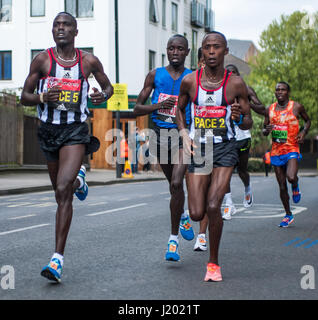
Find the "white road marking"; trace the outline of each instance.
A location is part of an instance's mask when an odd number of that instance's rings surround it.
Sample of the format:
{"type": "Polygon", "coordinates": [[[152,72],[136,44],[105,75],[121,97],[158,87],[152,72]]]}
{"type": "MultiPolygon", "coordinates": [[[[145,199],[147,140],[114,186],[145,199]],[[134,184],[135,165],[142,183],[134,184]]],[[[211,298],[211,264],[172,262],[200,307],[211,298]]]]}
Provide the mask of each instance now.
{"type": "Polygon", "coordinates": [[[38,225],[35,225],[23,228],[16,229],[8,231],[0,232],[0,236],[9,234],[23,231],[33,229],[42,227],[51,225],[49,224],[42,224],[38,225]]]}
{"type": "Polygon", "coordinates": [[[139,204],[138,204],[130,206],[118,208],[108,210],[94,213],[88,214],[85,216],[94,216],[101,215],[113,212],[125,210],[138,207],[147,205],[147,203],[141,203],[139,204]]]}
{"type": "Polygon", "coordinates": [[[106,204],[109,202],[96,202],[98,203],[93,203],[87,205],[89,206],[94,206],[106,204]]]}
{"type": "Polygon", "coordinates": [[[20,202],[22,203],[13,204],[6,206],[11,208],[15,207],[19,207],[33,204],[30,202],[20,202]]]}
{"type": "Polygon", "coordinates": [[[28,215],[20,216],[9,218],[7,219],[11,220],[14,220],[26,218],[36,216],[36,214],[30,214],[28,215]]]}

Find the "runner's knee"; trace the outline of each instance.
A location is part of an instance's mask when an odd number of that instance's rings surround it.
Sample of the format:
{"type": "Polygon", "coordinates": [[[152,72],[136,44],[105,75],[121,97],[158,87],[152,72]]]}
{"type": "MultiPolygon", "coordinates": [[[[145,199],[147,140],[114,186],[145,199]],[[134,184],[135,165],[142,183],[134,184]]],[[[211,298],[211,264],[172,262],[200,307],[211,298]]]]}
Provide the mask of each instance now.
{"type": "Polygon", "coordinates": [[[183,190],[183,181],[173,180],[172,181],[170,185],[170,188],[171,194],[176,194],[174,193],[182,192],[183,190]]]}
{"type": "Polygon", "coordinates": [[[196,221],[200,221],[204,218],[205,214],[205,210],[201,209],[189,209],[189,213],[191,220],[196,221]]]}

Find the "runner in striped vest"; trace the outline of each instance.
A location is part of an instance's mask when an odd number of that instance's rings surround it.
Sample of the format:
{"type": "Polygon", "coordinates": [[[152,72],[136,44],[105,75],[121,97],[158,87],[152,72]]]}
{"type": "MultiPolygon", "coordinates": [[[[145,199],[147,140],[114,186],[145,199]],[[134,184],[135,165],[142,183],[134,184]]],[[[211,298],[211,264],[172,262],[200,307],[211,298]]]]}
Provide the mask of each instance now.
{"type": "Polygon", "coordinates": [[[68,13],[60,12],[54,20],[52,32],[56,47],[42,52],[35,57],[31,64],[29,74],[25,82],[21,98],[21,104],[28,106],[37,105],[38,114],[41,124],[38,130],[39,143],[47,159],[48,168],[57,203],[56,222],[56,236],[55,251],[48,265],[42,269],[41,275],[53,281],[60,282],[62,273],[64,249],[72,218],[72,204],[74,191],[79,200],[85,200],[88,191],[85,175],[86,171],[85,166],[81,166],[84,155],[97,151],[99,147],[98,139],[90,135],[86,121],[89,113],[87,106],[88,92],[89,85],[87,79],[92,72],[101,88],[101,92],[94,87],[91,96],[93,105],[99,105],[109,98],[113,93],[113,88],[108,78],[104,72],[102,64],[94,55],[76,49],[74,45],[78,32],[76,19],[68,13]]]}

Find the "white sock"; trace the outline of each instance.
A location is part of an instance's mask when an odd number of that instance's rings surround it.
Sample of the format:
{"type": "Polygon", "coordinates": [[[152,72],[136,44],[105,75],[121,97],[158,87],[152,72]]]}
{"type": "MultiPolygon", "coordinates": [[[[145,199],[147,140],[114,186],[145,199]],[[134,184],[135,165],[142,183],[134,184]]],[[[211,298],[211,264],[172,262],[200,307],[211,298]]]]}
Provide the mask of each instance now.
{"type": "Polygon", "coordinates": [[[228,207],[229,206],[233,205],[231,194],[231,192],[227,193],[226,193],[224,197],[225,203],[228,207]]]}
{"type": "Polygon", "coordinates": [[[188,212],[186,211],[185,210],[183,214],[182,212],[181,218],[183,218],[183,219],[188,217],[188,212]]]}
{"type": "Polygon", "coordinates": [[[206,236],[205,233],[201,233],[199,235],[198,233],[198,238],[201,237],[199,238],[204,238],[204,240],[206,236]]]}
{"type": "Polygon", "coordinates": [[[83,187],[84,183],[83,178],[79,176],[77,176],[78,181],[79,179],[80,184],[79,189],[83,187]]]}
{"type": "Polygon", "coordinates": [[[250,185],[247,187],[245,187],[245,194],[247,194],[251,192],[251,188],[250,185]]]}
{"type": "Polygon", "coordinates": [[[51,260],[55,258],[56,258],[60,261],[62,266],[63,266],[64,261],[64,257],[60,254],[58,253],[54,253],[51,259],[51,260]]]}
{"type": "Polygon", "coordinates": [[[176,241],[178,243],[179,242],[178,237],[178,235],[173,235],[171,234],[169,238],[168,242],[172,240],[176,241]]]}

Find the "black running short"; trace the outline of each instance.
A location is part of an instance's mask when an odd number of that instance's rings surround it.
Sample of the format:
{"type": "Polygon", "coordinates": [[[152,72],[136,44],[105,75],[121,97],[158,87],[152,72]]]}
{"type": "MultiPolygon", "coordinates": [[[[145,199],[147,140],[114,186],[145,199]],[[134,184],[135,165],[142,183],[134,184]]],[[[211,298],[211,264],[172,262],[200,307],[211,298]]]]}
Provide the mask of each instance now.
{"type": "Polygon", "coordinates": [[[179,157],[179,149],[182,149],[183,145],[182,140],[180,136],[177,128],[162,128],[156,127],[150,132],[149,139],[149,148],[150,154],[158,159],[159,164],[174,164],[178,163],[179,157]]]}
{"type": "Polygon", "coordinates": [[[200,146],[201,150],[195,149],[194,152],[198,155],[191,156],[191,162],[188,166],[189,173],[198,173],[207,174],[211,173],[213,168],[222,167],[234,167],[238,162],[238,150],[236,146],[236,140],[232,138],[232,140],[224,142],[211,145],[207,145],[202,142],[200,146]]]}
{"type": "Polygon", "coordinates": [[[80,144],[85,144],[85,154],[87,155],[97,151],[100,146],[99,140],[95,137],[90,135],[89,132],[88,126],[86,122],[82,123],[62,124],[63,125],[50,124],[42,122],[38,128],[38,138],[40,146],[46,157],[47,161],[57,161],[59,158],[59,151],[61,147],[66,146],[80,144]]]}
{"type": "Polygon", "coordinates": [[[238,150],[239,154],[245,153],[249,153],[249,152],[251,145],[251,138],[247,138],[245,139],[236,141],[236,143],[238,150]]]}

